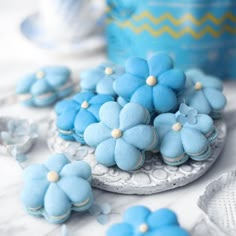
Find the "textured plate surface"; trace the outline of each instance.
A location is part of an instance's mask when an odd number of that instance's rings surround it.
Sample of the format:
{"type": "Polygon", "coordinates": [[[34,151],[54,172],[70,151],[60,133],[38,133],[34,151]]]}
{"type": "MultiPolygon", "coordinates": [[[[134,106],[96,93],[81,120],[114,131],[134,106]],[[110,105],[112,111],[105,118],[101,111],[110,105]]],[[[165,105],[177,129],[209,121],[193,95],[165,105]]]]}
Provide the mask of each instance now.
{"type": "Polygon", "coordinates": [[[82,146],[78,143],[64,141],[59,136],[54,121],[51,121],[49,125],[48,141],[48,145],[51,151],[68,154],[73,159],[82,159],[90,164],[92,168],[93,176],[92,186],[108,191],[126,194],[151,194],[164,191],[182,186],[194,181],[204,174],[211,167],[218,157],[223,148],[226,135],[226,125],[223,121],[219,121],[215,124],[218,130],[218,137],[215,143],[212,147],[212,152],[211,156],[208,160],[203,162],[189,161],[185,164],[179,167],[172,167],[164,164],[158,154],[149,153],[147,158],[143,167],[137,171],[127,172],[121,170],[116,167],[110,168],[105,167],[97,163],[96,162],[93,149],[87,146],[82,146]]]}
{"type": "Polygon", "coordinates": [[[214,227],[219,232],[215,235],[236,236],[236,170],[222,175],[219,179],[212,182],[207,186],[205,191],[203,195],[199,198],[198,205],[204,213],[205,216],[208,222],[211,222],[214,227]]]}

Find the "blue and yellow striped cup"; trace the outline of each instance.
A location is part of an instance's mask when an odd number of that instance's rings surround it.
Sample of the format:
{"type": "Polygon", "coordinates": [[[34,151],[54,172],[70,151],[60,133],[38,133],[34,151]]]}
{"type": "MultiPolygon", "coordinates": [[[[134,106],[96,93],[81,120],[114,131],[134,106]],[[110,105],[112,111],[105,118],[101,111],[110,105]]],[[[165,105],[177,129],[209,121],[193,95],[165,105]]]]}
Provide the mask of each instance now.
{"type": "Polygon", "coordinates": [[[168,52],[174,59],[178,67],[185,70],[194,67],[199,67],[208,73],[224,78],[232,78],[236,79],[236,0],[231,0],[144,0],[107,0],[107,26],[108,58],[117,63],[123,64],[126,59],[131,56],[149,57],[152,53],[159,51],[168,52]]]}

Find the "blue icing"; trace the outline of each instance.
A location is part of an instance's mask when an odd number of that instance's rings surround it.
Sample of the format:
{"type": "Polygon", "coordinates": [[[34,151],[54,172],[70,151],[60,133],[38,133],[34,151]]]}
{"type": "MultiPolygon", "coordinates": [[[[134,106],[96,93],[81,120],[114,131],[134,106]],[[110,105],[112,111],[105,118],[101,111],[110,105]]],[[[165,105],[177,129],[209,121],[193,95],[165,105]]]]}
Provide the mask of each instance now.
{"type": "Polygon", "coordinates": [[[152,56],[150,59],[146,60],[137,57],[133,57],[127,60],[125,70],[126,68],[126,73],[115,81],[114,88],[118,95],[124,99],[120,100],[123,105],[123,100],[141,104],[152,113],[157,112],[161,113],[170,111],[176,108],[177,104],[177,94],[184,88],[185,80],[185,76],[184,72],[178,69],[173,68],[173,61],[168,55],[163,53],[159,53],[152,56]]]}
{"type": "Polygon", "coordinates": [[[77,211],[85,211],[90,207],[93,201],[93,196],[91,187],[89,181],[91,177],[91,168],[87,163],[80,161],[71,163],[63,154],[54,154],[43,164],[35,164],[29,167],[24,170],[24,180],[25,184],[21,196],[22,201],[28,213],[34,216],[44,216],[46,220],[52,223],[63,223],[70,215],[72,210],[77,211]]]}
{"type": "Polygon", "coordinates": [[[125,212],[122,223],[115,224],[111,226],[106,235],[109,236],[142,236],[140,235],[147,236],[191,236],[188,232],[179,225],[176,214],[172,211],[166,208],[160,209],[156,211],[152,212],[147,208],[143,206],[135,206],[130,208],[125,212]]]}
{"type": "Polygon", "coordinates": [[[108,9],[107,14],[107,26],[106,31],[108,46],[108,58],[115,63],[123,64],[130,56],[136,56],[146,58],[156,52],[165,52],[171,55],[175,58],[176,66],[184,70],[194,67],[198,67],[209,73],[220,77],[224,79],[229,78],[236,79],[236,69],[235,65],[236,57],[236,49],[235,42],[236,36],[235,32],[236,22],[236,8],[234,0],[219,0],[215,1],[209,0],[183,0],[185,1],[171,0],[167,1],[161,0],[132,1],[116,0],[107,0],[108,9]]]}
{"type": "Polygon", "coordinates": [[[160,140],[159,144],[160,151],[164,161],[170,165],[179,165],[184,163],[190,158],[197,161],[206,160],[210,156],[211,152],[210,143],[214,141],[217,136],[213,121],[211,117],[207,115],[203,114],[199,114],[194,108],[188,107],[184,104],[181,104],[180,109],[176,114],[170,113],[161,114],[155,118],[154,125],[158,131],[160,140]]]}
{"type": "Polygon", "coordinates": [[[20,99],[24,105],[33,106],[48,106],[54,103],[59,99],[63,98],[69,95],[73,92],[73,84],[71,78],[70,79],[71,74],[70,70],[66,67],[60,66],[54,66],[50,67],[45,67],[41,68],[34,73],[27,75],[18,82],[16,88],[16,92],[20,99]]]}
{"type": "Polygon", "coordinates": [[[153,127],[148,125],[150,121],[150,114],[145,108],[138,104],[134,103],[128,103],[122,108],[117,102],[106,102],[101,108],[99,112],[100,122],[89,125],[86,129],[84,135],[85,142],[89,145],[96,148],[95,155],[98,162],[108,167],[117,165],[120,169],[128,171],[137,169],[141,167],[145,159],[145,151],[156,149],[158,143],[158,139],[156,131],[153,127]]]}
{"type": "Polygon", "coordinates": [[[85,143],[84,138],[83,139],[85,129],[91,124],[99,121],[99,110],[102,105],[107,102],[113,100],[113,97],[106,95],[96,95],[91,92],[83,92],[76,94],[73,98],[69,100],[65,100],[60,102],[56,105],[55,110],[57,114],[57,126],[59,130],[59,134],[63,139],[73,141],[77,141],[83,144],[85,143]]]}
{"type": "Polygon", "coordinates": [[[103,63],[97,67],[83,71],[80,73],[80,77],[81,81],[80,84],[82,91],[88,91],[95,92],[99,94],[104,94],[113,96],[117,96],[113,88],[113,84],[115,80],[121,76],[124,72],[124,71],[123,67],[118,66],[112,63],[103,63]]]}
{"type": "Polygon", "coordinates": [[[187,77],[186,84],[184,90],[180,93],[179,98],[179,103],[184,102],[188,105],[192,107],[197,109],[201,113],[207,114],[215,118],[219,118],[220,114],[223,110],[227,102],[225,97],[222,91],[223,89],[223,85],[221,81],[217,78],[212,76],[205,75],[202,71],[198,70],[190,70],[186,72],[187,77]]]}

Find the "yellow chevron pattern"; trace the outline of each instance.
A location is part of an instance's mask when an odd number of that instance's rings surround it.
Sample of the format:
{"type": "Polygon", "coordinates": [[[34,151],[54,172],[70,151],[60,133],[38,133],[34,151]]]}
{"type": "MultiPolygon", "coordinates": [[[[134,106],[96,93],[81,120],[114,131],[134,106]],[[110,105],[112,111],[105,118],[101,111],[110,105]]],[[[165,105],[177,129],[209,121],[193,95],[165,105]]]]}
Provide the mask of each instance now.
{"type": "Polygon", "coordinates": [[[208,13],[205,15],[200,19],[195,18],[194,16],[188,13],[182,16],[181,18],[177,19],[174,17],[169,13],[164,14],[159,17],[158,18],[154,16],[148,11],[145,11],[140,14],[141,15],[136,15],[132,18],[136,21],[140,21],[145,19],[149,19],[153,24],[158,24],[166,20],[168,20],[173,24],[177,26],[178,26],[186,22],[187,21],[191,22],[196,25],[199,26],[208,21],[210,21],[217,25],[219,25],[226,21],[226,20],[230,20],[235,23],[236,23],[236,15],[234,15],[230,12],[225,13],[221,18],[217,18],[213,15],[210,13],[208,13]]]}
{"type": "MultiPolygon", "coordinates": [[[[190,34],[193,38],[198,39],[202,38],[204,35],[209,34],[216,38],[220,37],[221,35],[225,33],[236,34],[236,28],[226,25],[219,30],[214,30],[211,26],[207,26],[198,32],[194,31],[191,27],[186,27],[180,30],[176,31],[174,31],[171,27],[167,26],[167,25],[157,30],[153,29],[150,25],[146,24],[144,24],[140,26],[135,26],[129,21],[125,21],[127,22],[114,22],[117,24],[121,27],[124,28],[130,28],[134,33],[139,34],[144,31],[145,31],[149,32],[152,36],[156,37],[161,35],[165,33],[169,33],[172,37],[177,39],[178,38],[182,37],[183,35],[190,34]]],[[[111,23],[110,21],[107,23],[111,23]]]]}

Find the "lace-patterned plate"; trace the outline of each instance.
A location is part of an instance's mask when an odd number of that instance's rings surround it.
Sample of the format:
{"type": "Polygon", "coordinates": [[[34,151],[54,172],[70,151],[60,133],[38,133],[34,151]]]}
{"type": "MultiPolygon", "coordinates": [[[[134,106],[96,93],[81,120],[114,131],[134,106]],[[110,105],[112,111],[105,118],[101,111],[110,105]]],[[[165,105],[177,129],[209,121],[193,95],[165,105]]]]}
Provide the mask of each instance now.
{"type": "Polygon", "coordinates": [[[199,198],[198,205],[203,212],[207,222],[210,222],[212,227],[215,231],[217,236],[236,236],[236,170],[231,172],[224,174],[218,179],[212,182],[207,186],[205,191],[203,195],[199,198]]]}
{"type": "Polygon", "coordinates": [[[157,193],[182,186],[194,181],[204,174],[211,167],[218,157],[223,148],[226,135],[226,124],[222,121],[217,121],[216,126],[218,130],[218,137],[215,143],[212,147],[212,153],[210,158],[206,161],[198,162],[191,160],[179,167],[172,167],[167,165],[162,162],[161,157],[157,154],[149,153],[147,158],[143,167],[137,171],[127,172],[121,170],[116,167],[108,168],[97,163],[94,154],[94,149],[85,145],[81,145],[78,143],[65,141],[59,137],[55,123],[52,119],[49,124],[48,143],[49,149],[54,152],[64,153],[68,155],[73,159],[82,159],[90,164],[92,168],[93,176],[92,185],[95,187],[112,192],[115,192],[125,194],[141,194],[139,195],[157,193]]]}

